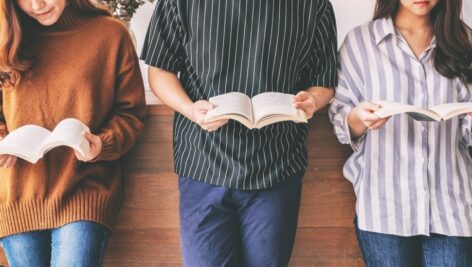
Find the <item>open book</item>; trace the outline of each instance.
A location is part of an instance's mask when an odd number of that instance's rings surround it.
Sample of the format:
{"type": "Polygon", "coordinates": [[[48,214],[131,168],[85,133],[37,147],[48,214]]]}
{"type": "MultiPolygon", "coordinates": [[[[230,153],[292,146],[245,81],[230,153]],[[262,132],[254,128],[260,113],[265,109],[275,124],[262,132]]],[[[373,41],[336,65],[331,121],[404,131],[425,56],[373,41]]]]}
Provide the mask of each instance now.
{"type": "Polygon", "coordinates": [[[250,129],[263,127],[270,124],[283,121],[307,122],[306,114],[302,110],[294,108],[291,103],[294,95],[274,92],[261,93],[251,98],[244,94],[239,92],[233,92],[212,97],[209,101],[217,106],[213,109],[208,111],[205,118],[205,122],[209,122],[224,119],[233,119],[241,123],[250,129]]]}
{"type": "Polygon", "coordinates": [[[447,120],[455,116],[463,114],[472,112],[472,102],[450,103],[438,105],[427,109],[427,108],[416,107],[416,106],[397,103],[391,102],[379,101],[375,101],[375,103],[382,107],[374,113],[382,118],[388,117],[396,114],[403,113],[407,113],[411,117],[416,120],[421,121],[436,121],[447,120]]]}
{"type": "Polygon", "coordinates": [[[72,148],[82,155],[84,156],[89,153],[90,148],[89,143],[82,134],[83,131],[90,132],[89,128],[79,120],[71,118],[62,120],[60,123],[59,122],[52,132],[42,127],[35,125],[25,125],[9,133],[5,138],[0,141],[0,154],[10,154],[21,158],[32,163],[36,163],[49,150],[58,146],[67,146],[72,148]]]}

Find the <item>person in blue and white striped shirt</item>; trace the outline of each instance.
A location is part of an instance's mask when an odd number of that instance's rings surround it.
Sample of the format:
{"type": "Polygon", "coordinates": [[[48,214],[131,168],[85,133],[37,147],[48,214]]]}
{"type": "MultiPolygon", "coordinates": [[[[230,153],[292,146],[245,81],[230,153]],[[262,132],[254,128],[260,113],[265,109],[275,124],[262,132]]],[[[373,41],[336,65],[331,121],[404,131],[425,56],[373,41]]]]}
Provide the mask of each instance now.
{"type": "Polygon", "coordinates": [[[415,121],[406,114],[396,115],[390,118],[381,119],[373,113],[380,107],[372,102],[383,100],[425,107],[452,102],[472,102],[472,30],[460,19],[462,0],[377,0],[374,20],[351,31],[346,38],[339,52],[340,65],[338,70],[339,82],[330,111],[330,117],[340,142],[352,145],[354,152],[345,165],[343,171],[346,178],[352,182],[357,197],[356,210],[356,232],[367,266],[472,266],[472,161],[468,148],[472,143],[472,118],[471,113],[440,122],[425,122],[415,121]]]}

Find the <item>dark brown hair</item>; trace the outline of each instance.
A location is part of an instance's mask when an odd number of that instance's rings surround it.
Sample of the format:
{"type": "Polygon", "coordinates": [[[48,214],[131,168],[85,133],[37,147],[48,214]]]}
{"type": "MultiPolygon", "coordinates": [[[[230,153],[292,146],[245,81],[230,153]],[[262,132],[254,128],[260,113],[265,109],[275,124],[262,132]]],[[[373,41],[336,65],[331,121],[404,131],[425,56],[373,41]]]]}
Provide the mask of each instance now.
{"type": "MultiPolygon", "coordinates": [[[[28,71],[33,63],[33,59],[25,54],[25,44],[28,43],[28,38],[32,38],[33,32],[29,26],[33,20],[20,9],[15,0],[0,0],[0,88],[6,88],[13,87],[18,84],[22,75],[28,71]]],[[[69,0],[69,5],[80,13],[94,15],[111,15],[110,11],[104,6],[94,4],[88,0],[69,0]]]]}
{"type": "MultiPolygon", "coordinates": [[[[434,62],[436,70],[442,75],[449,78],[453,78],[458,77],[464,84],[472,83],[472,30],[461,20],[462,0],[439,0],[438,3],[430,13],[430,16],[433,32],[436,38],[436,47],[434,53],[434,62]]],[[[400,0],[377,0],[374,15],[374,19],[385,18],[389,17],[394,18],[399,8],[400,0]]]]}

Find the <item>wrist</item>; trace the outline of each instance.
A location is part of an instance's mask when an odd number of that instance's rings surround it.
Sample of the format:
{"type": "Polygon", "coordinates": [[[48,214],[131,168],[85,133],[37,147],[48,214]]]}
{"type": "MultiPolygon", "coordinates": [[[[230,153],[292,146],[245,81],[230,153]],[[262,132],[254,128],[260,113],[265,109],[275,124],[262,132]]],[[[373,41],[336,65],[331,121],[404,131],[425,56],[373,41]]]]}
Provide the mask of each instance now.
{"type": "Polygon", "coordinates": [[[357,110],[355,107],[349,114],[347,120],[348,125],[351,133],[351,138],[355,138],[359,137],[363,135],[367,129],[367,127],[359,117],[357,114],[357,110]]]}
{"type": "Polygon", "coordinates": [[[319,105],[319,100],[317,95],[315,94],[310,92],[310,93],[312,96],[314,107],[314,111],[315,113],[318,109],[319,105]]]}
{"type": "Polygon", "coordinates": [[[189,120],[194,121],[195,121],[192,109],[194,104],[193,102],[189,102],[187,103],[183,103],[181,106],[180,113],[189,119],[189,120]]]}

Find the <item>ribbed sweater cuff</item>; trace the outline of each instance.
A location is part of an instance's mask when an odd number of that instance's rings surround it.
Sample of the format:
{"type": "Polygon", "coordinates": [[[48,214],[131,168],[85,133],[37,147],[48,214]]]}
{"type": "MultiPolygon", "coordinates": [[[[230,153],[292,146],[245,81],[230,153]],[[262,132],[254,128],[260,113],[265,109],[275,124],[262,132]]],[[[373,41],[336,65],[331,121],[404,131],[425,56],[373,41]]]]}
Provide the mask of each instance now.
{"type": "Polygon", "coordinates": [[[111,231],[114,227],[114,223],[119,209],[115,203],[110,203],[109,199],[105,196],[96,194],[76,194],[73,198],[66,200],[54,199],[56,200],[32,200],[0,205],[0,238],[6,236],[18,233],[56,228],[72,222],[83,220],[96,222],[108,227],[111,231]]]}
{"type": "Polygon", "coordinates": [[[103,160],[108,161],[115,160],[115,152],[114,154],[115,142],[113,136],[106,134],[99,134],[99,135],[102,140],[102,149],[99,155],[94,159],[90,162],[102,161],[103,160]]]}

